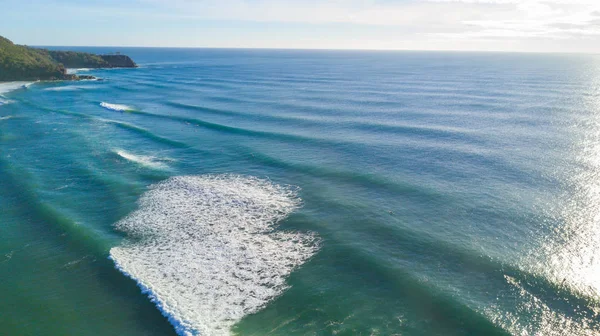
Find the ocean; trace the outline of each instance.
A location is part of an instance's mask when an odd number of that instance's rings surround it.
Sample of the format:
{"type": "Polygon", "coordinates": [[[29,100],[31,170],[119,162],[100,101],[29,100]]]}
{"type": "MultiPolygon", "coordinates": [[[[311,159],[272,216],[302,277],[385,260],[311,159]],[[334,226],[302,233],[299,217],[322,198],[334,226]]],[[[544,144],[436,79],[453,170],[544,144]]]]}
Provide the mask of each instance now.
{"type": "Polygon", "coordinates": [[[431,52],[313,51],[130,48],[72,48],[97,53],[121,51],[141,65],[136,69],[76,69],[77,73],[97,76],[99,81],[0,84],[0,335],[600,335],[600,56],[587,55],[431,52]]]}

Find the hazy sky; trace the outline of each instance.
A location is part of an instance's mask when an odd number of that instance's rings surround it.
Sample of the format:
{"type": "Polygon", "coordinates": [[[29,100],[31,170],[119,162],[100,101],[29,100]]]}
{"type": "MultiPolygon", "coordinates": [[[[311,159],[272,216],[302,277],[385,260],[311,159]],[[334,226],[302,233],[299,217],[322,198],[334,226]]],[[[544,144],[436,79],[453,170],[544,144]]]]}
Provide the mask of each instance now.
{"type": "Polygon", "coordinates": [[[33,45],[99,45],[124,46],[223,47],[360,49],[463,50],[600,52],[600,0],[322,0],[90,0],[0,0],[0,33],[17,43],[33,45]]]}

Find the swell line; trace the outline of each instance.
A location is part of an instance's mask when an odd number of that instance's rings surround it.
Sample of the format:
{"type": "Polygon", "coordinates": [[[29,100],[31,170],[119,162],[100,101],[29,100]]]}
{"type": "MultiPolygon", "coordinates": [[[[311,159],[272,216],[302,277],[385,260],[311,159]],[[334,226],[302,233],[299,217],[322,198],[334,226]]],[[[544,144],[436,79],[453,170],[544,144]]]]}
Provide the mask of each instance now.
{"type": "Polygon", "coordinates": [[[442,196],[431,191],[427,191],[422,187],[418,187],[404,183],[398,183],[383,179],[371,174],[360,173],[355,171],[347,171],[327,168],[323,166],[319,167],[310,165],[289,162],[255,151],[251,151],[249,148],[244,152],[251,153],[248,159],[275,167],[287,169],[302,173],[306,173],[316,177],[326,177],[331,178],[348,183],[371,187],[376,187],[394,192],[400,194],[424,197],[430,200],[435,199],[442,199],[442,196]]]}
{"type": "MultiPolygon", "coordinates": [[[[0,156],[0,172],[3,176],[0,186],[4,195],[11,195],[22,205],[27,205],[26,209],[18,208],[24,217],[33,219],[33,222],[46,224],[45,229],[50,229],[58,231],[58,233],[67,233],[71,236],[71,240],[78,245],[84,245],[86,250],[93,249],[99,254],[105,252],[105,247],[109,245],[106,239],[101,235],[92,230],[88,229],[83,225],[79,225],[46,202],[42,202],[36,192],[27,182],[27,178],[20,178],[16,176],[16,168],[0,156]]],[[[19,173],[23,174],[25,170],[19,169],[19,173]]]]}
{"type": "Polygon", "coordinates": [[[59,109],[55,109],[23,101],[24,104],[39,109],[43,111],[81,118],[92,121],[101,122],[113,125],[119,128],[135,133],[151,140],[178,148],[190,148],[188,144],[157,135],[147,129],[125,122],[102,118],[87,114],[65,110],[59,109]]]}
{"type": "Polygon", "coordinates": [[[379,133],[384,132],[400,135],[422,136],[437,139],[441,138],[467,140],[471,143],[476,142],[483,142],[483,140],[473,132],[466,129],[457,129],[448,127],[444,127],[409,125],[394,125],[378,123],[355,121],[333,120],[328,120],[298,117],[282,116],[278,116],[267,114],[250,114],[234,111],[213,108],[176,102],[169,101],[164,103],[165,105],[177,108],[211,114],[241,117],[248,119],[256,119],[268,121],[293,123],[296,127],[300,124],[308,126],[319,127],[326,125],[334,126],[379,133]]]}
{"type": "MultiPolygon", "coordinates": [[[[522,287],[554,310],[570,317],[575,311],[578,319],[593,321],[600,302],[599,298],[586,295],[569,286],[551,281],[545,276],[529,270],[517,264],[505,262],[500,259],[484,255],[479,251],[446,241],[442,237],[408,227],[401,227],[397,225],[381,225],[381,221],[373,219],[359,219],[355,224],[360,222],[360,232],[355,232],[350,236],[342,238],[336,237],[336,228],[329,228],[330,232],[327,236],[321,229],[320,231],[331,244],[335,242],[340,246],[351,244],[354,248],[343,255],[349,256],[356,253],[364,254],[365,258],[374,253],[373,249],[377,250],[376,254],[389,256],[387,258],[369,259],[364,263],[385,269],[401,264],[396,260],[409,259],[413,255],[439,262],[446,266],[442,272],[460,274],[480,274],[486,276],[483,280],[492,287],[497,286],[503,288],[510,289],[512,284],[506,281],[507,277],[518,280],[522,287]],[[369,247],[365,250],[353,242],[371,240],[373,244],[365,244],[369,247]]],[[[337,207],[341,205],[332,204],[330,200],[316,193],[311,193],[309,198],[315,203],[326,204],[330,207],[337,207]]],[[[409,267],[400,270],[408,274],[413,274],[409,267]]],[[[392,272],[389,276],[395,276],[396,272],[392,272]]],[[[349,221],[343,225],[352,225],[349,221]]],[[[436,287],[438,292],[444,290],[436,287]]]]}
{"type": "Polygon", "coordinates": [[[411,313],[421,317],[435,316],[436,322],[446,326],[448,330],[461,330],[466,335],[477,335],[510,336],[509,332],[497,325],[483,314],[467,304],[463,302],[433,283],[421,281],[415,272],[386,263],[373,263],[367,252],[353,249],[340,245],[338,253],[347,256],[347,266],[359,269],[362,274],[371,274],[380,284],[384,283],[393,287],[397,294],[402,300],[410,302],[410,306],[416,307],[411,313]]]}
{"type": "Polygon", "coordinates": [[[191,147],[188,144],[174,140],[159,136],[146,129],[129,123],[108,119],[97,118],[95,119],[106,123],[111,124],[119,128],[133,132],[155,141],[175,147],[182,148],[187,148],[191,147]]]}
{"type": "Polygon", "coordinates": [[[217,131],[226,132],[226,133],[256,137],[275,139],[287,141],[302,142],[316,144],[325,144],[342,145],[349,143],[330,139],[314,138],[299,135],[265,131],[252,130],[244,128],[224,125],[222,124],[205,121],[200,119],[177,116],[169,115],[163,115],[142,111],[135,111],[135,114],[142,115],[155,118],[181,122],[217,131]]]}

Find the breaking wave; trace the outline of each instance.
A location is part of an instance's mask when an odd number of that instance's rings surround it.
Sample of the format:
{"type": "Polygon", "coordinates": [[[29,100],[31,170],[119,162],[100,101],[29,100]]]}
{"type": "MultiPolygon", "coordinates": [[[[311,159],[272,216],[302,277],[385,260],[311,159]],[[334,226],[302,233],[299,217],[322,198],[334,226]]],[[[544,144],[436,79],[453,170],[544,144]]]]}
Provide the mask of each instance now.
{"type": "Polygon", "coordinates": [[[132,111],[135,110],[131,107],[127,105],[119,104],[114,104],[103,102],[101,102],[100,105],[102,107],[110,110],[117,111],[132,111]]]}
{"type": "Polygon", "coordinates": [[[0,95],[5,93],[19,89],[27,88],[32,84],[34,83],[30,82],[0,82],[0,95]]]}
{"type": "Polygon", "coordinates": [[[119,149],[115,149],[114,152],[115,153],[126,160],[140,164],[140,165],[155,169],[167,169],[169,168],[165,162],[173,160],[169,158],[160,158],[153,156],[138,155],[119,149]]]}
{"type": "MultiPolygon", "coordinates": [[[[100,87],[93,85],[68,85],[66,86],[52,87],[43,89],[43,91],[77,91],[88,90],[97,89],[100,87]]],[[[85,80],[79,80],[82,81],[95,81],[99,79],[87,79],[85,80]]]]}
{"type": "Polygon", "coordinates": [[[94,69],[86,68],[67,68],[66,70],[67,74],[76,74],[80,72],[87,72],[92,70],[94,69]]]}
{"type": "Polygon", "coordinates": [[[77,86],[62,86],[58,87],[52,87],[43,89],[43,91],[78,91],[82,90],[82,88],[77,86]]]}
{"type": "Polygon", "coordinates": [[[136,281],[174,326],[179,335],[229,335],[231,326],[247,315],[258,311],[287,288],[285,278],[318,250],[317,236],[305,233],[274,231],[275,225],[300,205],[295,189],[274,184],[267,180],[234,175],[175,176],[153,186],[139,201],[139,209],[116,224],[116,228],[128,234],[128,240],[120,246],[111,249],[110,254],[118,269],[136,281]]]}

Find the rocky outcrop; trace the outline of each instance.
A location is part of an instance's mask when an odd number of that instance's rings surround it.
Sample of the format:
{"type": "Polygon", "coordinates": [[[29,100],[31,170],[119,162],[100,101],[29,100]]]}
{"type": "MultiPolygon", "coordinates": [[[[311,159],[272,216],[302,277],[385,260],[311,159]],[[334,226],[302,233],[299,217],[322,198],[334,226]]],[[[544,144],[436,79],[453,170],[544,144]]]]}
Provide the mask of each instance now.
{"type": "Polygon", "coordinates": [[[77,75],[77,80],[102,80],[90,75],[77,75]]]}
{"type": "Polygon", "coordinates": [[[115,54],[117,55],[99,55],[99,58],[100,57],[110,65],[110,67],[121,68],[133,68],[137,67],[136,63],[129,57],[125,55],[115,54]]]}

